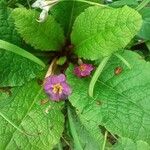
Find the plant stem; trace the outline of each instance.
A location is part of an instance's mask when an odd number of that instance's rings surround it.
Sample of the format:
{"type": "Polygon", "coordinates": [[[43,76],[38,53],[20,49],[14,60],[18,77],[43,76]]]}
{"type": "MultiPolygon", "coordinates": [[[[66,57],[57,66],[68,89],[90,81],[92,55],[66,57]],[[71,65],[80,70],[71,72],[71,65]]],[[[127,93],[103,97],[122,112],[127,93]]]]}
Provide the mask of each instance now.
{"type": "Polygon", "coordinates": [[[49,77],[49,76],[54,74],[54,71],[56,67],[56,64],[57,58],[54,58],[51,63],[45,76],[45,78],[49,77]]]}
{"type": "Polygon", "coordinates": [[[105,132],[104,140],[102,148],[102,150],[105,150],[105,147],[107,139],[108,131],[105,132]]]}
{"type": "Polygon", "coordinates": [[[31,6],[29,0],[27,0],[28,7],[31,9],[31,6]]]}
{"type": "MultiPolygon", "coordinates": [[[[92,5],[104,7],[109,7],[109,6],[101,4],[98,3],[85,0],[75,0],[78,2],[86,3],[92,5]]],[[[69,0],[59,0],[62,1],[71,1],[69,0]]]]}
{"type": "Polygon", "coordinates": [[[145,7],[150,1],[150,0],[144,0],[137,6],[136,10],[139,11],[145,7]]]}
{"type": "Polygon", "coordinates": [[[98,79],[104,68],[111,56],[107,56],[109,57],[105,57],[100,63],[93,76],[89,85],[89,96],[93,97],[93,93],[95,84],[98,79]]]}
{"type": "Polygon", "coordinates": [[[116,53],[114,55],[120,59],[130,70],[132,68],[130,64],[129,64],[127,60],[124,59],[126,58],[123,58],[120,54],[116,53]]]}
{"type": "Polygon", "coordinates": [[[61,142],[62,141],[60,141],[57,146],[58,146],[58,150],[63,150],[63,148],[61,142]]]}
{"type": "Polygon", "coordinates": [[[76,143],[77,149],[78,150],[83,150],[82,146],[81,145],[78,137],[77,132],[75,128],[74,121],[73,123],[73,119],[70,108],[68,105],[68,116],[69,124],[71,132],[73,138],[75,143],[76,143]]]}

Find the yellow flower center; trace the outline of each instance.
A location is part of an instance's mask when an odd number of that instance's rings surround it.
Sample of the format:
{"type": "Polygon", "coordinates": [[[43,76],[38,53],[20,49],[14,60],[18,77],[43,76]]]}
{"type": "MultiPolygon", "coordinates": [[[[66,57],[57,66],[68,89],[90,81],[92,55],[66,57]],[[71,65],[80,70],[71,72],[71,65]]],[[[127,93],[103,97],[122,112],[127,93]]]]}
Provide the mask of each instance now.
{"type": "Polygon", "coordinates": [[[53,93],[54,93],[57,94],[55,93],[61,94],[63,89],[63,88],[60,83],[53,85],[53,93]]]}
{"type": "Polygon", "coordinates": [[[86,66],[84,65],[80,65],[79,68],[82,72],[83,71],[86,69],[86,66]]]}

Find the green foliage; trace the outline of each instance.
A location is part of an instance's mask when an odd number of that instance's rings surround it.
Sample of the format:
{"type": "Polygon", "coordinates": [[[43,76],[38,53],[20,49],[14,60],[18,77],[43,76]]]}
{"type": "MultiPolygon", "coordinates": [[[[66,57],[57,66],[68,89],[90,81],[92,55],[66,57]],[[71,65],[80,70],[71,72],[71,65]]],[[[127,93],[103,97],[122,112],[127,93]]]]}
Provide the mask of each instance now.
{"type": "Polygon", "coordinates": [[[79,112],[79,114],[89,122],[94,122],[95,126],[102,125],[106,127],[111,133],[116,134],[120,137],[127,137],[134,140],[142,140],[146,142],[150,142],[150,120],[148,119],[150,109],[149,105],[150,101],[149,102],[150,84],[149,85],[150,77],[150,64],[146,62],[137,54],[132,52],[126,51],[123,55],[129,62],[132,66],[132,69],[128,69],[122,62],[118,60],[114,57],[112,58],[102,74],[100,79],[96,83],[94,94],[94,98],[89,97],[87,93],[90,80],[90,78],[82,79],[75,77],[72,73],[72,67],[68,68],[67,74],[68,80],[73,90],[73,92],[69,99],[72,104],[79,112]],[[115,71],[119,66],[123,69],[121,73],[116,75],[115,71]]]}
{"type": "Polygon", "coordinates": [[[45,64],[39,59],[30,53],[21,48],[20,48],[15,45],[2,40],[0,40],[0,48],[14,53],[26,58],[34,62],[43,67],[45,67],[45,64]]]}
{"type": "MultiPolygon", "coordinates": [[[[18,55],[11,52],[8,52],[3,49],[6,49],[12,51],[16,51],[18,47],[14,45],[13,47],[10,47],[11,44],[7,43],[7,44],[3,41],[0,46],[1,50],[0,48],[0,87],[14,86],[23,85],[26,81],[30,81],[31,79],[35,78],[37,73],[43,69],[44,68],[31,61],[18,55]]],[[[0,5],[0,39],[8,41],[13,43],[17,45],[21,45],[21,39],[14,28],[13,20],[10,17],[11,10],[6,7],[4,3],[1,2],[0,5]]],[[[22,56],[24,54],[18,48],[18,53],[21,53],[22,56]]]]}
{"type": "Polygon", "coordinates": [[[138,36],[144,39],[149,40],[150,40],[150,29],[149,31],[150,25],[150,8],[148,7],[143,9],[140,11],[140,12],[142,16],[143,20],[142,28],[141,29],[138,34],[138,36]]]}
{"type": "Polygon", "coordinates": [[[31,61],[26,58],[20,56],[10,52],[6,52],[2,50],[0,50],[0,83],[0,87],[15,86],[20,86],[27,82],[36,77],[36,75],[44,68],[40,66],[31,61]]]}
{"type": "Polygon", "coordinates": [[[2,1],[0,1],[0,39],[2,39],[6,41],[11,42],[17,45],[20,45],[21,41],[21,40],[16,31],[14,28],[14,26],[12,18],[10,16],[11,10],[8,8],[7,8],[6,4],[2,1]]]}
{"type": "Polygon", "coordinates": [[[51,15],[49,15],[47,20],[43,23],[39,23],[36,19],[38,19],[39,13],[33,10],[28,10],[24,8],[18,8],[13,11],[12,15],[15,21],[15,24],[18,31],[25,41],[33,46],[34,48],[39,49],[45,51],[54,51],[58,50],[63,46],[64,42],[64,38],[63,31],[60,26],[54,19],[51,15]]]}
{"type": "Polygon", "coordinates": [[[120,7],[126,5],[133,7],[136,7],[138,5],[138,1],[136,0],[118,0],[120,1],[116,1],[110,4],[110,6],[115,7],[120,7]]]}
{"type": "MultiPolygon", "coordinates": [[[[0,149],[5,150],[53,150],[51,149],[60,150],[64,149],[79,150],[150,150],[150,83],[150,63],[143,59],[149,60],[149,12],[149,8],[144,8],[150,0],[144,0],[137,6],[138,0],[122,0],[111,3],[101,0],[79,0],[61,1],[51,8],[49,15],[45,22],[39,23],[37,20],[40,14],[41,9],[35,10],[25,8],[30,8],[32,1],[14,0],[0,0],[0,128],[0,149]],[[44,92],[43,88],[45,81],[44,74],[58,74],[62,73],[66,74],[67,82],[73,91],[65,102],[59,102],[49,101],[49,97],[44,92]],[[83,63],[91,63],[94,67],[95,74],[85,78],[78,78],[73,71],[75,66],[83,63]],[[124,50],[127,46],[134,50],[138,50],[141,56],[134,52],[124,50]],[[136,6],[136,10],[124,5],[128,5],[132,7],[136,6]],[[98,70],[97,62],[101,62],[98,70]],[[42,71],[45,66],[48,70],[42,71]],[[43,62],[48,62],[47,67],[43,62]],[[24,42],[31,45],[26,45],[24,42]],[[17,6],[21,8],[14,8],[17,6]]],[[[64,91],[70,88],[65,85],[60,89],[55,89],[53,84],[49,93],[57,91],[56,94],[60,94],[62,89],[64,91]]]]}
{"type": "Polygon", "coordinates": [[[136,142],[135,142],[132,140],[128,138],[123,138],[119,140],[118,144],[115,145],[113,149],[114,150],[150,150],[150,145],[147,143],[141,140],[139,140],[136,142]]]}
{"type": "MultiPolygon", "coordinates": [[[[72,29],[72,26],[77,16],[87,8],[91,5],[82,2],[78,2],[75,0],[70,0],[65,2],[61,2],[54,7],[51,12],[52,12],[52,13],[56,19],[61,25],[63,28],[65,32],[65,34],[67,37],[70,36],[70,33],[72,29]]],[[[96,2],[100,2],[100,0],[87,0],[89,1],[96,2]]]]}
{"type": "Polygon", "coordinates": [[[89,128],[89,123],[84,120],[83,118],[84,122],[81,123],[80,119],[75,113],[73,109],[68,113],[68,116],[70,124],[70,128],[69,128],[71,133],[70,134],[72,135],[73,139],[72,149],[75,150],[88,150],[93,148],[94,147],[96,149],[100,149],[98,148],[102,147],[103,137],[101,133],[100,134],[100,129],[96,127],[96,129],[93,125],[93,129],[89,128]],[[75,135],[77,136],[75,139],[75,135]]]}
{"type": "Polygon", "coordinates": [[[49,150],[53,148],[55,144],[57,144],[61,135],[63,130],[64,118],[61,112],[61,103],[57,104],[58,103],[49,102],[44,105],[40,102],[48,98],[46,97],[43,91],[43,88],[37,84],[37,80],[30,82],[21,87],[15,87],[9,90],[9,94],[5,91],[7,93],[0,93],[0,134],[1,138],[0,139],[0,149],[13,149],[15,150],[20,149],[27,150],[31,149],[36,150],[49,150]]]}
{"type": "Polygon", "coordinates": [[[122,8],[115,9],[111,8],[103,8],[96,6],[89,8],[85,10],[85,12],[80,15],[79,16],[76,20],[74,24],[72,35],[72,42],[75,46],[75,53],[80,57],[82,57],[86,59],[95,60],[109,55],[124,48],[136,34],[140,28],[141,26],[142,20],[140,15],[134,10],[126,6],[122,8]]]}

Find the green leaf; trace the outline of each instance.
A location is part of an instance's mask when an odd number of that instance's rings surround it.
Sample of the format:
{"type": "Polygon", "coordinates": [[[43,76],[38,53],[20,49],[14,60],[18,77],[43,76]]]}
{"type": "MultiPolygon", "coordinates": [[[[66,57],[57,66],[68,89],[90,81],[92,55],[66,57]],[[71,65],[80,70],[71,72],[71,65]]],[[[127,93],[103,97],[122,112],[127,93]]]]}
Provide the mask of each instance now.
{"type": "Polygon", "coordinates": [[[113,147],[113,150],[150,150],[150,145],[147,143],[141,140],[139,140],[136,142],[135,142],[132,140],[128,138],[122,138],[118,140],[120,141],[113,147]]]}
{"type": "Polygon", "coordinates": [[[72,149],[75,150],[80,150],[78,149],[84,150],[88,150],[93,148],[93,146],[95,150],[98,150],[101,146],[102,148],[103,138],[103,137],[99,128],[94,126],[91,123],[87,122],[83,117],[81,123],[79,116],[77,116],[73,110],[74,109],[70,110],[69,109],[68,116],[70,124],[70,128],[69,128],[71,132],[73,139],[72,149]]]}
{"type": "Polygon", "coordinates": [[[143,19],[143,23],[141,29],[138,34],[138,36],[144,39],[149,40],[150,40],[150,29],[149,31],[150,25],[150,8],[148,7],[143,9],[140,11],[140,15],[141,14],[143,19]]]}
{"type": "Polygon", "coordinates": [[[35,78],[40,71],[43,70],[43,67],[40,66],[26,58],[20,56],[10,52],[5,52],[4,50],[0,50],[0,83],[0,87],[15,86],[20,86],[34,78],[35,78]]]}
{"type": "Polygon", "coordinates": [[[53,51],[58,50],[63,46],[64,42],[64,37],[62,28],[60,26],[54,19],[50,14],[47,19],[44,23],[40,23],[36,21],[37,17],[38,19],[39,13],[33,10],[28,10],[24,8],[17,8],[13,11],[12,15],[15,21],[15,24],[18,31],[25,41],[35,48],[38,49],[45,51],[53,51]]]}
{"type": "Polygon", "coordinates": [[[14,53],[26,58],[34,62],[43,67],[45,67],[45,64],[39,59],[30,53],[21,48],[20,48],[15,45],[2,40],[0,40],[0,48],[14,53]]]}
{"type": "Polygon", "coordinates": [[[150,41],[148,41],[147,40],[146,45],[150,53],[150,41]]]}
{"type": "Polygon", "coordinates": [[[109,5],[112,7],[120,7],[126,5],[133,7],[136,7],[138,5],[138,1],[136,0],[118,0],[120,1],[115,1],[109,5]]]}
{"type": "Polygon", "coordinates": [[[11,10],[7,8],[4,2],[2,1],[0,1],[0,39],[10,42],[11,42],[16,45],[20,46],[21,42],[21,39],[14,28],[14,24],[13,20],[10,16],[11,10]]]}
{"type": "MultiPolygon", "coordinates": [[[[51,12],[55,18],[61,25],[63,28],[65,32],[65,34],[67,37],[70,36],[70,31],[71,33],[72,26],[76,17],[87,8],[92,5],[90,5],[85,3],[78,2],[75,0],[71,0],[64,2],[60,2],[55,6],[53,8],[51,12]]],[[[98,2],[99,4],[100,0],[89,0],[87,1],[98,2]]]]}
{"type": "MultiPolygon", "coordinates": [[[[4,48],[2,49],[0,49],[0,87],[14,86],[18,86],[22,85],[26,82],[31,80],[31,79],[36,77],[36,75],[44,68],[31,61],[26,58],[20,56],[11,52],[5,51],[3,50],[6,49],[11,51],[15,51],[18,49],[18,53],[19,53],[22,55],[23,55],[22,50],[21,52],[19,47],[19,50],[18,47],[6,42],[2,41],[3,40],[10,42],[11,42],[14,44],[21,46],[21,40],[16,31],[14,28],[13,20],[10,17],[11,10],[7,9],[7,8],[3,2],[1,2],[0,5],[0,39],[2,39],[0,44],[0,48],[4,48]]],[[[34,60],[37,61],[37,58],[34,57],[34,60]]],[[[29,52],[23,52],[27,54],[29,52]]],[[[39,63],[41,64],[42,63],[38,60],[39,63]]]]}
{"type": "Polygon", "coordinates": [[[72,44],[75,45],[75,53],[80,57],[82,57],[86,59],[95,60],[109,55],[124,48],[137,33],[141,26],[142,21],[141,17],[138,12],[131,8],[127,6],[120,8],[114,9],[116,8],[103,8],[96,6],[89,8],[85,10],[85,12],[78,16],[74,24],[74,25],[71,37],[72,37],[72,44]]]}
{"type": "Polygon", "coordinates": [[[13,150],[19,149],[30,150],[28,149],[39,150],[49,150],[53,148],[53,146],[57,144],[61,136],[63,130],[64,118],[61,112],[62,103],[47,102],[45,105],[42,101],[49,100],[43,91],[42,86],[38,85],[36,80],[32,82],[28,83],[21,87],[17,87],[10,89],[10,93],[9,96],[6,92],[5,96],[1,91],[0,94],[0,127],[1,125],[0,132],[0,145],[1,149],[15,149],[13,150]]]}
{"type": "Polygon", "coordinates": [[[96,126],[102,125],[109,131],[114,134],[116,134],[120,137],[126,137],[130,138],[134,140],[142,140],[148,142],[150,141],[150,118],[149,120],[150,111],[150,63],[146,62],[137,54],[133,52],[127,51],[122,55],[131,65],[133,69],[129,69],[122,61],[118,59],[114,56],[109,62],[103,72],[100,78],[95,85],[94,98],[88,97],[88,87],[91,79],[89,78],[82,79],[78,78],[72,73],[73,67],[70,67],[67,72],[67,78],[68,82],[72,88],[73,91],[71,96],[68,98],[74,107],[79,110],[79,114],[83,116],[89,122],[95,122],[96,126]],[[118,71],[119,67],[122,71],[118,71]]]}

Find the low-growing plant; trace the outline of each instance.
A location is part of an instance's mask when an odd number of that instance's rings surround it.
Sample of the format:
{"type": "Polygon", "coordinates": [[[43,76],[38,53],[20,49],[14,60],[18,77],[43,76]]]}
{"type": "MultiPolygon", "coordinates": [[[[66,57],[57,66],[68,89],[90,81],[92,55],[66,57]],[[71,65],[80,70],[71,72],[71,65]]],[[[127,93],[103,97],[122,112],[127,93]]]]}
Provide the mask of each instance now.
{"type": "Polygon", "coordinates": [[[25,1],[19,0],[0,0],[0,128],[0,150],[48,150],[52,149],[57,150],[140,150],[150,150],[150,58],[150,15],[149,0],[138,1],[134,0],[102,1],[104,0],[41,0],[33,1],[29,0],[25,1]]]}

